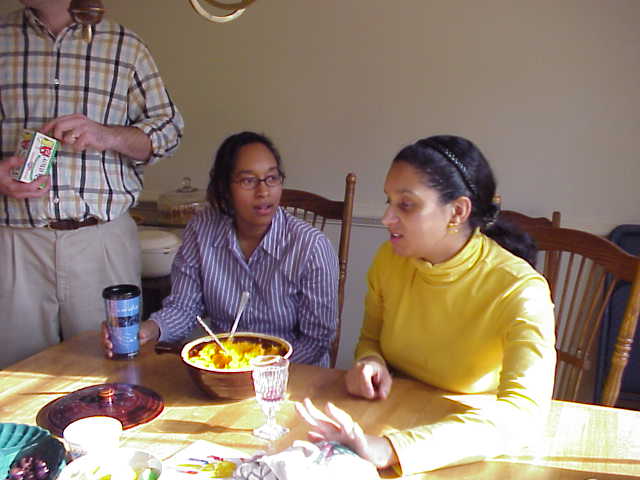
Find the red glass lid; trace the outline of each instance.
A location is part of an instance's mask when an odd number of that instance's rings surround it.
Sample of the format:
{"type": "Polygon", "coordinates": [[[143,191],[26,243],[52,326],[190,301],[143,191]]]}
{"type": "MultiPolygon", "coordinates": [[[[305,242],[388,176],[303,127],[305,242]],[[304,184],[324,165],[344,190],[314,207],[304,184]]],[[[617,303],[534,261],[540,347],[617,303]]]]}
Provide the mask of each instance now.
{"type": "Polygon", "coordinates": [[[116,418],[121,422],[125,430],[153,419],[160,414],[164,407],[162,397],[151,389],[139,385],[120,383],[106,383],[83,388],[56,399],[44,406],[38,413],[36,421],[38,425],[49,430],[53,434],[61,437],[66,426],[78,419],[94,416],[108,416],[116,418]]]}

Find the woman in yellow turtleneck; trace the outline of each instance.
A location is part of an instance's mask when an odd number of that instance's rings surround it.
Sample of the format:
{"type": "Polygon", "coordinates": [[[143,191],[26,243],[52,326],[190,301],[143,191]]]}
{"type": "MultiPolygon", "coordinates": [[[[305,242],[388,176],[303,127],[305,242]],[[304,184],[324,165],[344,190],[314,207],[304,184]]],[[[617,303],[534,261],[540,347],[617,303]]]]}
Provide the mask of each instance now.
{"type": "Polygon", "coordinates": [[[496,392],[494,405],[449,416],[435,424],[418,426],[407,430],[387,432],[384,437],[366,436],[345,412],[329,404],[323,414],[308,400],[297,409],[312,426],[310,438],[339,441],[382,468],[393,464],[407,474],[483,459],[506,452],[506,448],[526,443],[526,439],[543,421],[553,388],[555,362],[553,305],[546,280],[530,266],[536,251],[527,236],[511,226],[496,222],[500,206],[494,202],[495,180],[486,159],[472,142],[455,136],[429,137],[404,148],[394,159],[384,185],[389,204],[382,221],[390,233],[390,240],[381,246],[369,271],[364,320],[356,353],[357,362],[346,375],[347,390],[353,395],[384,401],[392,387],[391,369],[447,391],[463,393],[496,392]]]}

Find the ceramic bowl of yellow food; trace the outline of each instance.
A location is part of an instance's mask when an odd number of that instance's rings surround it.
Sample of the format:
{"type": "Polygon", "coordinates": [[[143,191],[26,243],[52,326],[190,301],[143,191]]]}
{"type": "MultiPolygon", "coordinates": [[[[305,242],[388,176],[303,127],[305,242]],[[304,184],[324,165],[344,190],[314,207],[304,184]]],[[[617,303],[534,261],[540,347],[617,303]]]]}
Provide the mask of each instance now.
{"type": "Polygon", "coordinates": [[[255,394],[252,381],[250,360],[260,355],[279,355],[289,359],[293,351],[291,344],[282,338],[264,334],[245,332],[237,332],[231,342],[227,338],[229,334],[221,334],[217,336],[231,355],[224,354],[210,336],[202,337],[188,343],[182,348],[181,357],[195,383],[201,390],[212,398],[239,399],[249,398],[255,394]]]}

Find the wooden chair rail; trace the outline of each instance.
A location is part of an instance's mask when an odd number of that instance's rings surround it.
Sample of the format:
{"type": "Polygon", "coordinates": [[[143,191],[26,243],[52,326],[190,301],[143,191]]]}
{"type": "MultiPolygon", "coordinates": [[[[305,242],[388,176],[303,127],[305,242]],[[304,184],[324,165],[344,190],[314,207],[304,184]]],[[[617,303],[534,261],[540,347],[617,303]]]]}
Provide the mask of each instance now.
{"type": "Polygon", "coordinates": [[[607,239],[580,230],[560,228],[560,213],[554,211],[551,219],[542,217],[532,218],[518,212],[503,210],[500,217],[518,226],[533,238],[544,259],[541,271],[548,281],[555,306],[558,363],[556,371],[556,384],[554,398],[576,401],[585,371],[590,369],[589,355],[593,349],[605,310],[618,281],[626,281],[632,284],[631,293],[617,336],[601,400],[604,405],[615,405],[619,393],[623,373],[630,355],[640,309],[640,259],[626,252],[607,239]]]}
{"type": "Polygon", "coordinates": [[[346,284],[348,260],[356,179],[355,174],[349,173],[345,179],[345,187],[344,200],[340,201],[330,200],[314,193],[295,189],[283,189],[280,205],[293,215],[309,223],[319,229],[324,230],[327,219],[340,221],[340,234],[338,251],[339,269],[338,294],[338,314],[336,334],[331,349],[331,367],[335,366],[340,341],[342,313],[344,302],[346,284]]]}
{"type": "Polygon", "coordinates": [[[560,221],[561,215],[559,211],[552,212],[552,217],[551,219],[544,217],[531,217],[519,212],[511,210],[501,210],[499,218],[507,221],[518,226],[518,227],[527,232],[529,228],[536,227],[560,227],[560,221]]]}
{"type": "Polygon", "coordinates": [[[540,251],[556,257],[550,266],[547,262],[543,273],[549,282],[556,307],[556,323],[558,362],[554,398],[576,400],[585,373],[590,367],[588,359],[593,349],[603,316],[617,282],[626,281],[632,284],[632,290],[617,337],[601,401],[605,405],[614,406],[618,397],[623,371],[628,361],[640,310],[640,258],[626,252],[608,240],[590,233],[573,229],[535,226],[526,230],[534,239],[540,251]]]}
{"type": "Polygon", "coordinates": [[[534,238],[539,249],[547,251],[567,251],[566,247],[570,242],[574,245],[571,251],[581,256],[590,258],[597,263],[601,264],[610,272],[627,281],[632,281],[635,273],[634,261],[638,259],[605,238],[583,231],[572,229],[563,228],[560,235],[549,234],[549,227],[533,227],[526,231],[534,238]],[[623,257],[627,261],[620,261],[623,257]]]}
{"type": "Polygon", "coordinates": [[[301,212],[305,210],[314,213],[327,219],[342,220],[344,212],[344,201],[334,201],[313,193],[294,189],[283,189],[280,204],[284,207],[289,207],[301,212]]]}

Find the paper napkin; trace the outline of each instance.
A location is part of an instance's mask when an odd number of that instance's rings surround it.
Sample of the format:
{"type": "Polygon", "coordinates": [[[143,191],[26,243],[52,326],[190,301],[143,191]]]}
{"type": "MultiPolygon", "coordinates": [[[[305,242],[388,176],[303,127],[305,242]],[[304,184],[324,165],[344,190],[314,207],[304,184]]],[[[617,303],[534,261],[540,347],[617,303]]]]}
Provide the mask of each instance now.
{"type": "Polygon", "coordinates": [[[252,457],[248,454],[225,446],[203,440],[199,440],[179,451],[171,457],[163,462],[162,480],[209,480],[218,478],[223,479],[232,479],[235,466],[252,457]]]}

